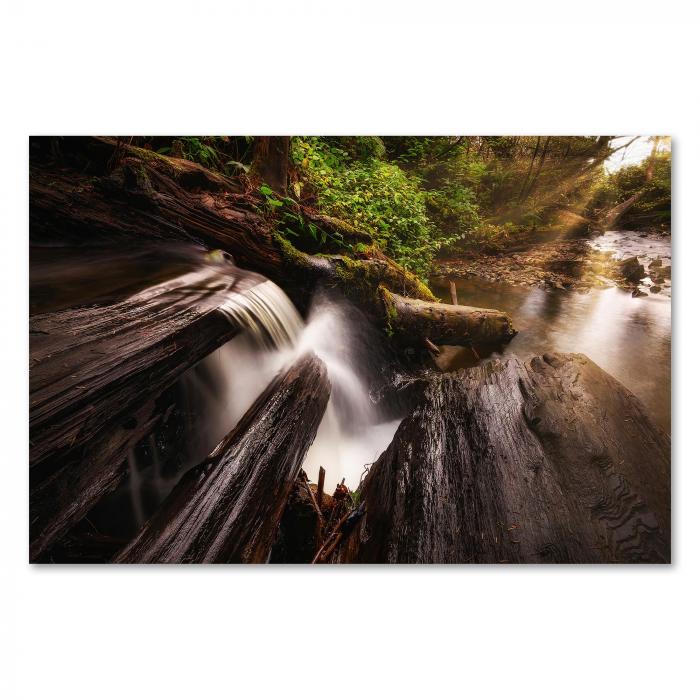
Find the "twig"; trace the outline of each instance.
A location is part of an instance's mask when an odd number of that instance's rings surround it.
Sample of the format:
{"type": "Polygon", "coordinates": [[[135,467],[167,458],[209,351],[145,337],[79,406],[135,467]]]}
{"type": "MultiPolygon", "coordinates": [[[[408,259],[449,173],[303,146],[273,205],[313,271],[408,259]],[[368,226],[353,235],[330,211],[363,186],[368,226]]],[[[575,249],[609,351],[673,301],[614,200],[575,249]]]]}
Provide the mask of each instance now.
{"type": "Polygon", "coordinates": [[[325,469],[320,465],[319,470],[317,489],[317,495],[318,507],[322,509],[323,503],[323,492],[325,480],[325,469]]]}
{"type": "Polygon", "coordinates": [[[316,554],[311,563],[324,563],[343,539],[349,535],[365,513],[365,502],[363,501],[358,507],[347,513],[340,519],[331,533],[316,554]]]}

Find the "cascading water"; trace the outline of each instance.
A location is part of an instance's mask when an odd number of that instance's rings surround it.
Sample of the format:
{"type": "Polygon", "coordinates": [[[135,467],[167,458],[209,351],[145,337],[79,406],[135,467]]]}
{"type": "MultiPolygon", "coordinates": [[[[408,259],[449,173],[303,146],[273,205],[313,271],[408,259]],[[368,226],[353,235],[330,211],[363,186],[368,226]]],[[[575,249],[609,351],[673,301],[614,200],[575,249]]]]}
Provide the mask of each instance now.
{"type": "Polygon", "coordinates": [[[278,372],[305,352],[312,351],[325,362],[332,386],[328,407],[302,467],[313,480],[321,465],[326,469],[327,483],[334,484],[344,478],[351,489],[356,487],[366,465],[374,461],[391,440],[399,421],[384,421],[370,397],[369,388],[362,375],[363,356],[348,322],[348,308],[319,294],[312,304],[306,325],[282,290],[269,280],[252,289],[253,301],[247,292],[226,303],[224,313],[240,322],[244,320],[249,331],[238,336],[204,360],[196,370],[183,379],[194,401],[203,401],[205,414],[211,418],[205,441],[214,446],[231,429],[278,372]]]}
{"type": "MultiPolygon", "coordinates": [[[[356,488],[365,469],[388,445],[399,424],[399,420],[384,420],[371,399],[367,378],[368,355],[358,338],[362,333],[350,307],[321,293],[312,302],[306,324],[283,291],[275,283],[252,274],[253,285],[242,290],[223,293],[219,311],[244,331],[187,372],[179,382],[180,399],[183,427],[179,436],[180,454],[175,455],[177,468],[168,468],[167,462],[173,458],[172,446],[164,444],[165,438],[150,437],[137,456],[133,453],[129,458],[130,474],[128,488],[134,522],[138,527],[168,493],[186,469],[202,461],[234,426],[278,372],[305,352],[313,351],[325,362],[332,385],[331,397],[316,437],[302,466],[313,481],[321,465],[325,467],[328,490],[343,479],[350,489],[356,488]]],[[[234,275],[251,274],[236,269],[234,275]]],[[[224,274],[232,275],[230,265],[224,274]]]]}

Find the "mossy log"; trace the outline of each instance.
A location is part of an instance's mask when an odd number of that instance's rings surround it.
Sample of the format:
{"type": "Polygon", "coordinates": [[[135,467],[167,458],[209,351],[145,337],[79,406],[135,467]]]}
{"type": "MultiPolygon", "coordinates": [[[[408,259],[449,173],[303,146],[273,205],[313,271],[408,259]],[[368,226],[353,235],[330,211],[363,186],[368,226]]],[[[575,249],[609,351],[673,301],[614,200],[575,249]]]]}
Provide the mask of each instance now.
{"type": "MultiPolygon", "coordinates": [[[[256,192],[249,190],[245,179],[227,178],[189,161],[168,157],[131,146],[115,139],[74,137],[60,140],[58,145],[51,139],[35,138],[30,140],[30,241],[92,242],[107,241],[122,244],[139,241],[193,241],[228,251],[240,267],[263,274],[284,288],[302,311],[319,285],[336,287],[382,329],[393,328],[391,311],[378,287],[382,286],[391,293],[432,303],[438,302],[426,285],[372,246],[359,256],[309,254],[299,250],[276,231],[274,219],[261,214],[264,204],[256,192]]],[[[426,338],[442,336],[445,326],[440,305],[433,313],[423,314],[418,337],[410,337],[408,324],[400,340],[416,347],[426,338]],[[438,323],[434,332],[431,323],[438,323]]],[[[299,213],[330,232],[341,232],[355,240],[372,240],[334,218],[299,209],[299,213]]],[[[468,328],[473,309],[452,309],[451,320],[465,313],[468,318],[463,325],[468,328]]]]}
{"type": "Polygon", "coordinates": [[[186,474],[160,508],[131,543],[114,560],[123,563],[264,563],[269,557],[286,503],[306,453],[314,439],[330,394],[330,384],[324,364],[315,355],[306,355],[277,377],[206,461],[186,474]]]}
{"type": "Polygon", "coordinates": [[[418,338],[425,338],[435,344],[471,346],[478,345],[488,345],[507,342],[516,334],[510,316],[502,311],[465,306],[423,301],[409,298],[381,289],[385,302],[391,330],[400,342],[409,343],[418,338]]]}
{"type": "Polygon", "coordinates": [[[649,419],[639,400],[583,354],[551,354],[527,362],[511,359],[431,378],[418,405],[402,423],[388,449],[371,468],[360,490],[360,498],[366,501],[367,515],[336,559],[345,562],[458,563],[590,563],[670,562],[670,438],[649,419]]]}
{"type": "Polygon", "coordinates": [[[159,417],[153,401],[186,370],[234,336],[238,329],[217,309],[230,291],[242,291],[251,281],[249,276],[239,281],[221,265],[221,269],[206,267],[151,287],[113,304],[67,309],[30,317],[30,555],[33,560],[91,508],[103,495],[117,486],[124,473],[124,461],[128,448],[151,430],[159,417]]]}

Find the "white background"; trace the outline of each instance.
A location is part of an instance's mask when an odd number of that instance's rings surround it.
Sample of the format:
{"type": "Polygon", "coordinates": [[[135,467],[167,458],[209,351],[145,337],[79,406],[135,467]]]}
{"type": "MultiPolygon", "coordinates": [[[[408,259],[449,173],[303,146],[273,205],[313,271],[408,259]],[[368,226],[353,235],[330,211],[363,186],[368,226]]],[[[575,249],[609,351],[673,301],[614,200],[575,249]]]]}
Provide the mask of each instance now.
{"type": "Polygon", "coordinates": [[[687,1],[505,2],[484,3],[268,0],[244,3],[64,2],[5,3],[1,12],[0,196],[2,200],[2,381],[0,521],[1,606],[0,695],[7,698],[115,698],[322,697],[627,698],[698,698],[698,458],[697,284],[700,249],[698,160],[698,25],[687,1]],[[28,567],[27,562],[27,136],[45,134],[413,133],[486,134],[671,134],[674,138],[674,564],[670,567],[537,567],[213,568],[28,567]]]}

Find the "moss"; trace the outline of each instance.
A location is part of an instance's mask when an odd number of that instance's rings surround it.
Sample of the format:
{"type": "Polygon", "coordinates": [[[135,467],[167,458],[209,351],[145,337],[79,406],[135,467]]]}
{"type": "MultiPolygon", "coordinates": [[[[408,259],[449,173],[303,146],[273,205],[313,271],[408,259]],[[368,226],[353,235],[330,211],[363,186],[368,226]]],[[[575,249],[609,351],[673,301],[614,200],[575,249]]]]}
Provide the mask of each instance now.
{"type": "Polygon", "coordinates": [[[325,215],[324,218],[330,224],[338,231],[343,234],[353,237],[358,237],[371,240],[371,234],[361,230],[344,220],[336,217],[325,215]]]}
{"type": "Polygon", "coordinates": [[[278,245],[286,262],[292,266],[305,268],[309,266],[309,255],[297,249],[288,239],[278,232],[273,232],[272,236],[278,245]]]}
{"type": "Polygon", "coordinates": [[[385,330],[390,339],[394,334],[394,327],[398,318],[398,314],[388,291],[385,287],[380,286],[377,291],[386,313],[386,319],[385,330]]]}
{"type": "Polygon", "coordinates": [[[133,146],[129,146],[128,149],[129,154],[140,158],[145,161],[161,163],[165,165],[175,173],[181,172],[184,169],[177,165],[174,159],[158,153],[154,151],[133,146]]]}

